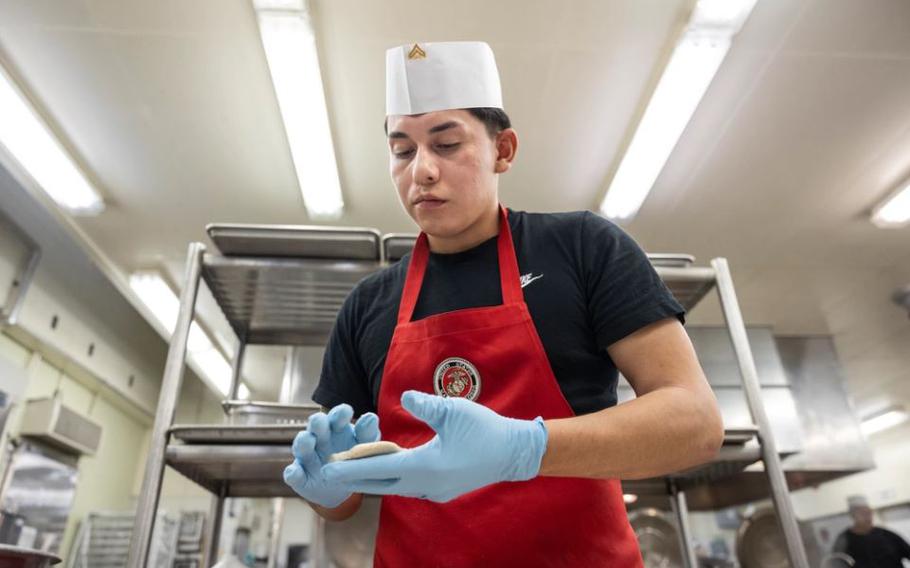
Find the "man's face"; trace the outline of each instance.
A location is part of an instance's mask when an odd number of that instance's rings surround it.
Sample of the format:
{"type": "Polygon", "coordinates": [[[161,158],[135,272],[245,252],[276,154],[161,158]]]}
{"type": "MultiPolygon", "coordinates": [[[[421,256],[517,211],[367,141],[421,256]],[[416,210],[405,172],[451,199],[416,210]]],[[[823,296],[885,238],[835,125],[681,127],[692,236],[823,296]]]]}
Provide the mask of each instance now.
{"type": "Polygon", "coordinates": [[[873,521],[873,517],[871,508],[867,506],[859,506],[851,508],[850,513],[856,527],[862,529],[871,528],[873,521]]]}
{"type": "Polygon", "coordinates": [[[389,116],[387,122],[391,177],[403,206],[411,218],[429,235],[444,238],[457,236],[472,226],[497,203],[497,143],[488,133],[483,123],[465,110],[446,110],[415,116],[389,116]]]}

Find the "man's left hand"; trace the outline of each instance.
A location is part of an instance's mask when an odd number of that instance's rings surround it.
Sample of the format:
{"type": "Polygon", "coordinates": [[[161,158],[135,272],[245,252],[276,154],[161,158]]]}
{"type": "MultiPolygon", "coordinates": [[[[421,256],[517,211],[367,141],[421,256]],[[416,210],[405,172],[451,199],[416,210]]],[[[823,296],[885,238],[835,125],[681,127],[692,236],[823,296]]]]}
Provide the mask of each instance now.
{"type": "Polygon", "coordinates": [[[392,454],[323,465],[323,474],[327,480],[343,482],[356,492],[384,495],[397,495],[427,499],[437,502],[446,502],[490,484],[505,481],[523,481],[537,476],[547,445],[547,431],[542,419],[521,420],[504,417],[484,406],[462,398],[445,398],[416,391],[406,391],[401,398],[402,406],[415,417],[429,425],[437,434],[430,441],[418,447],[392,454]]]}

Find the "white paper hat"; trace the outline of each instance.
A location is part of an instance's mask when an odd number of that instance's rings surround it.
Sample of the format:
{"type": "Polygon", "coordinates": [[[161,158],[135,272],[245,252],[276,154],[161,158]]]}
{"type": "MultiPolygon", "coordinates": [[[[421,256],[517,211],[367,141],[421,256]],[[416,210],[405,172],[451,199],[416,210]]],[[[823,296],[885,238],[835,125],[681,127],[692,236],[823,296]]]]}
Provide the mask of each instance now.
{"type": "Polygon", "coordinates": [[[848,503],[848,508],[851,509],[863,507],[869,507],[869,503],[866,497],[861,495],[853,495],[848,497],[847,501],[848,503]]]}
{"type": "Polygon", "coordinates": [[[484,42],[438,42],[405,45],[386,50],[386,115],[413,115],[442,110],[487,107],[503,109],[500,79],[494,56],[490,46],[484,42]]]}

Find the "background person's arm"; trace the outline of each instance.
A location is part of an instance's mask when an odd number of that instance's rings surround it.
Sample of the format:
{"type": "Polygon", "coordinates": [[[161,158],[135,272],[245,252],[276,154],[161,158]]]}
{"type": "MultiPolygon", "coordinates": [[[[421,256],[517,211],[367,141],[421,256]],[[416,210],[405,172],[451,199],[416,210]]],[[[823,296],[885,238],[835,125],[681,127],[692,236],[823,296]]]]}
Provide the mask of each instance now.
{"type": "Polygon", "coordinates": [[[713,459],[723,440],[723,424],[714,394],[708,384],[687,334],[677,319],[668,318],[647,326],[611,345],[608,354],[636,392],[637,399],[595,413],[566,419],[547,420],[548,444],[541,464],[540,475],[601,478],[636,479],[653,477],[688,468],[713,459]]]}
{"type": "Polygon", "coordinates": [[[902,559],[910,560],[910,544],[905,540],[898,534],[892,531],[888,531],[895,543],[900,553],[902,559]]]}

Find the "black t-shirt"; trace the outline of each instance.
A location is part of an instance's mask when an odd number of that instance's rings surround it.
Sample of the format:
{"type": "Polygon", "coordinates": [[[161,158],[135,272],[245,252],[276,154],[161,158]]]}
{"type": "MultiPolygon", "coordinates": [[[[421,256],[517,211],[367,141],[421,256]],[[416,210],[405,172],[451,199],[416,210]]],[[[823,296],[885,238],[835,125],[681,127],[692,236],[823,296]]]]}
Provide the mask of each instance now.
{"type": "Polygon", "coordinates": [[[837,540],[835,546],[835,551],[844,552],[855,560],[854,568],[903,568],[902,558],[910,559],[910,545],[897,534],[882,528],[875,527],[867,534],[858,534],[849,529],[844,531],[837,540]]]}
{"type": "MultiPolygon", "coordinates": [[[[664,318],[675,317],[684,322],[684,310],[667,289],[636,242],[618,226],[590,212],[541,214],[510,211],[509,219],[526,302],[560,388],[576,415],[598,411],[616,404],[617,370],[605,348],[639,329],[664,318]]],[[[319,384],[312,398],[326,408],[348,402],[358,414],[376,410],[381,378],[394,329],[410,256],[406,255],[401,261],[364,279],[357,285],[343,304],[327,345],[319,384]]],[[[495,237],[469,250],[453,254],[431,254],[414,315],[415,320],[446,311],[502,304],[495,237]]]]}

